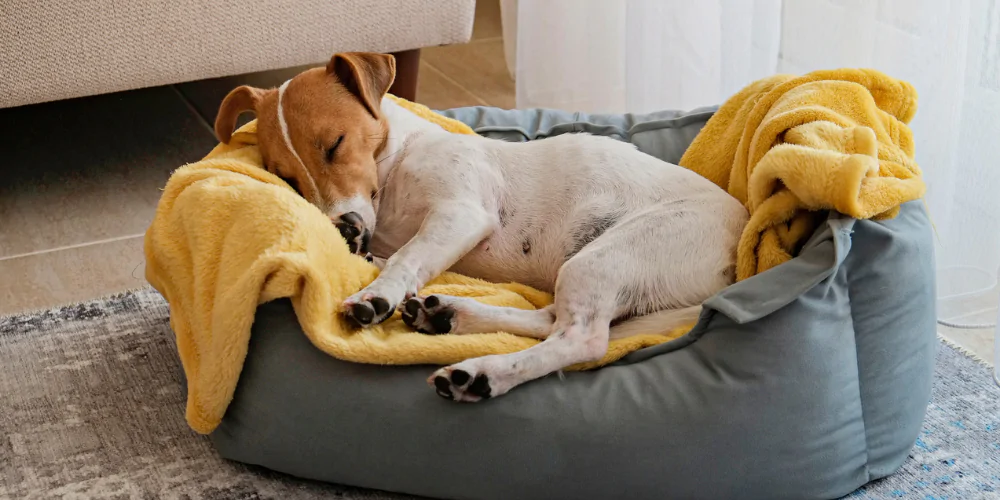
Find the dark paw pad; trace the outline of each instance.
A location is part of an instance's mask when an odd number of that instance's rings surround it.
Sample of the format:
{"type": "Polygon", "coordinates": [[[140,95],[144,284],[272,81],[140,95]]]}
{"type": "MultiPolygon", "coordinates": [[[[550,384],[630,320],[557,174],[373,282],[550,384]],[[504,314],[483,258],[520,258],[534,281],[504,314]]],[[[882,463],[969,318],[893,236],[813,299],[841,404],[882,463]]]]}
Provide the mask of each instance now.
{"type": "Polygon", "coordinates": [[[421,306],[419,300],[411,298],[405,303],[405,313],[409,316],[415,318],[420,310],[421,306]]]}
{"type": "Polygon", "coordinates": [[[370,301],[376,315],[381,316],[388,312],[390,308],[390,306],[387,300],[381,297],[375,297],[370,301]]]}
{"type": "Polygon", "coordinates": [[[451,374],[451,379],[453,383],[459,386],[464,386],[468,382],[471,377],[468,373],[463,370],[454,370],[451,374]]]}
{"type": "Polygon", "coordinates": [[[483,399],[487,399],[491,397],[491,385],[490,387],[488,376],[484,374],[478,374],[473,380],[466,390],[470,394],[477,396],[483,399]]]}
{"type": "Polygon", "coordinates": [[[406,325],[419,331],[420,329],[417,323],[418,315],[421,310],[421,306],[419,300],[414,298],[410,298],[405,303],[401,315],[403,320],[406,325]]]}
{"type": "Polygon", "coordinates": [[[429,321],[433,329],[434,333],[442,334],[451,332],[452,327],[452,322],[455,312],[453,309],[445,308],[430,314],[429,321]]]}
{"type": "Polygon", "coordinates": [[[452,386],[446,377],[442,376],[436,376],[434,382],[435,388],[438,395],[447,399],[453,399],[453,394],[450,388],[452,386]]]}
{"type": "Polygon", "coordinates": [[[431,295],[424,300],[424,306],[429,309],[437,307],[440,305],[440,300],[436,295],[431,295]]]}
{"type": "Polygon", "coordinates": [[[374,319],[376,313],[373,307],[367,303],[363,302],[351,306],[347,313],[347,318],[353,321],[356,325],[361,327],[370,325],[374,319]]]}

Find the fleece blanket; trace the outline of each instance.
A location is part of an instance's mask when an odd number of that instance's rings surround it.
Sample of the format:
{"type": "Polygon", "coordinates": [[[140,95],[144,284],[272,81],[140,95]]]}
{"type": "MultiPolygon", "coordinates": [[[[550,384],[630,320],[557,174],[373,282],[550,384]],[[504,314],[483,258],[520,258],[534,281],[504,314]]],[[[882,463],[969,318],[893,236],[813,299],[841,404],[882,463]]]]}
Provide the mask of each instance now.
{"type": "MultiPolygon", "coordinates": [[[[409,330],[397,314],[383,324],[362,330],[351,329],[339,313],[339,303],[377,277],[378,269],[352,253],[326,216],[295,193],[286,183],[262,169],[253,121],[235,133],[230,145],[219,145],[201,161],[179,168],[169,179],[145,238],[146,278],[170,303],[172,327],[188,384],[186,419],[194,430],[207,434],[218,426],[233,395],[248,348],[250,329],[258,304],[279,298],[290,298],[305,336],[320,350],[346,361],[380,364],[450,364],[475,356],[516,352],[539,342],[497,331],[471,335],[423,335],[409,330]]],[[[803,77],[798,86],[791,77],[778,77],[754,83],[724,105],[691,146],[681,163],[718,183],[747,204],[753,216],[739,248],[742,278],[793,255],[798,237],[812,227],[811,210],[840,209],[843,195],[855,193],[856,205],[867,206],[871,216],[891,216],[895,207],[923,191],[882,190],[882,204],[872,204],[862,183],[874,177],[919,182],[919,171],[912,162],[912,141],[904,123],[912,114],[912,107],[890,131],[887,111],[872,102],[891,103],[885,92],[850,79],[847,96],[836,96],[841,80],[803,77]],[[787,144],[810,162],[807,169],[789,155],[747,159],[787,144]],[[895,169],[881,166],[880,133],[897,149],[895,169]],[[780,122],[769,114],[772,108],[800,117],[780,122]],[[812,93],[796,91],[797,87],[822,82],[828,85],[812,93]],[[843,159],[866,155],[876,164],[874,176],[868,161],[843,159]],[[783,201],[775,207],[767,202],[774,196],[783,201]],[[755,105],[770,99],[772,104],[758,110],[755,105]],[[770,186],[772,196],[764,196],[764,185],[770,186]],[[787,131],[771,130],[783,122],[787,131]]],[[[428,284],[420,293],[469,296],[490,304],[526,308],[544,307],[553,301],[550,295],[516,283],[494,284],[447,272],[428,284]]],[[[571,370],[590,369],[616,361],[630,352],[683,336],[689,327],[671,331],[614,340],[601,361],[573,366],[571,370]]],[[[434,113],[424,107],[394,98],[408,109],[454,133],[474,133],[467,126],[434,113]]],[[[873,72],[845,72],[858,80],[910,87],[873,72]]]]}
{"type": "Polygon", "coordinates": [[[756,81],[725,102],[702,130],[680,160],[680,164],[712,180],[746,205],[751,217],[740,239],[737,255],[737,280],[745,279],[790,260],[831,209],[859,219],[895,217],[902,203],[922,198],[926,189],[914,156],[914,143],[908,124],[916,112],[917,95],[912,85],[870,69],[842,69],[812,72],[803,76],[779,75],[756,81]]]}

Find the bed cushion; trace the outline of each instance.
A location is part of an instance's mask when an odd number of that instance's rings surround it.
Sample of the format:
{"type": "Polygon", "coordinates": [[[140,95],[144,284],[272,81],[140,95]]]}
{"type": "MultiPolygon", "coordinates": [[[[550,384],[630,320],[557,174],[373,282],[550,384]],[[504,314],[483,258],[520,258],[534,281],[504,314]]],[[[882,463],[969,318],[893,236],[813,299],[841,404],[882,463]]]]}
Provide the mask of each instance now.
{"type": "MultiPolygon", "coordinates": [[[[425,385],[431,366],[386,367],[339,362],[314,348],[301,331],[287,299],[260,306],[236,396],[211,440],[224,457],[312,479],[440,498],[526,499],[631,498],[835,498],[898,469],[916,438],[929,397],[935,345],[935,298],[931,229],[922,204],[911,201],[894,220],[860,221],[834,214],[817,230],[796,259],[727,288],[707,302],[697,327],[678,340],[641,350],[604,369],[548,377],[528,384],[500,398],[473,405],[444,401],[425,385]]],[[[643,115],[590,115],[543,110],[504,111],[491,108],[463,108],[442,113],[466,122],[482,135],[505,140],[531,140],[568,132],[587,132],[630,141],[649,154],[675,163],[714,110],[643,115]]]]}

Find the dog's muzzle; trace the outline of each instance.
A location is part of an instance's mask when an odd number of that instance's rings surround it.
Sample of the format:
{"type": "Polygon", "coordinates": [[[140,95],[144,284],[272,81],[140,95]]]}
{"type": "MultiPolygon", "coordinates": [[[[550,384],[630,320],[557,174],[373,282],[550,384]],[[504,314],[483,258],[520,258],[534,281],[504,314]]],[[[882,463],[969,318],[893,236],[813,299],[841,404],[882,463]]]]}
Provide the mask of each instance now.
{"type": "Polygon", "coordinates": [[[350,212],[340,216],[338,220],[333,220],[335,225],[348,244],[349,249],[352,254],[365,255],[368,253],[368,249],[371,238],[371,232],[366,228],[363,220],[359,214],[355,212],[350,212]]]}

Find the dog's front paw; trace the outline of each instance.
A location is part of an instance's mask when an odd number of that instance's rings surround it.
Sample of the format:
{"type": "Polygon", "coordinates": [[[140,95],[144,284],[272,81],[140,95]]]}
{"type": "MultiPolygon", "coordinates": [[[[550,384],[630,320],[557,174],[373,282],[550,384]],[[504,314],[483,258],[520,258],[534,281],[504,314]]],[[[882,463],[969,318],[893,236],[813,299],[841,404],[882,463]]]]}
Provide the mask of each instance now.
{"type": "Polygon", "coordinates": [[[412,283],[405,279],[394,278],[381,275],[366,287],[348,298],[342,304],[341,309],[346,318],[356,326],[365,327],[383,322],[393,314],[397,307],[403,300],[416,294],[416,284],[412,283]]]}
{"type": "Polygon", "coordinates": [[[402,318],[405,324],[421,333],[430,334],[445,334],[453,331],[456,310],[436,295],[432,295],[425,298],[413,297],[406,301],[402,313],[402,318]]]}
{"type": "Polygon", "coordinates": [[[375,324],[381,323],[391,316],[395,309],[395,303],[384,297],[371,293],[361,293],[351,297],[344,301],[342,306],[343,312],[346,318],[357,327],[366,327],[375,324]]]}
{"type": "Polygon", "coordinates": [[[335,226],[347,243],[350,253],[367,257],[369,244],[371,239],[371,231],[364,227],[364,223],[360,216],[355,212],[351,212],[340,216],[339,220],[334,221],[335,226]]]}

